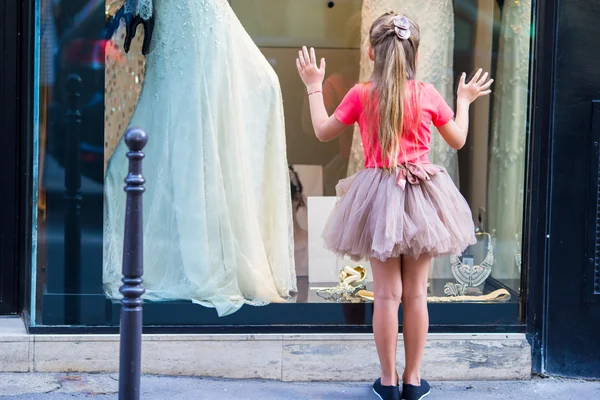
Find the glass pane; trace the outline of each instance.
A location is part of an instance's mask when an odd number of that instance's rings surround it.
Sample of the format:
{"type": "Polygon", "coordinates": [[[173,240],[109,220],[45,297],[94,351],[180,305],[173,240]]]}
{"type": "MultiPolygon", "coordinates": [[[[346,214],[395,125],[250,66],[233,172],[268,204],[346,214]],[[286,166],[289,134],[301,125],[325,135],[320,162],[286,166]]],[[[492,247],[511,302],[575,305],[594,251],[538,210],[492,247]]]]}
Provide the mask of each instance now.
{"type": "Polygon", "coordinates": [[[432,263],[429,283],[432,323],[449,324],[484,323],[475,308],[496,304],[490,323],[518,321],[525,163],[528,123],[531,0],[510,1],[430,0],[336,0],[189,0],[153,2],[155,27],[147,57],[141,53],[145,34],[141,25],[128,53],[124,51],[123,0],[39,0],[41,11],[39,61],[39,189],[37,261],[37,325],[118,325],[125,197],[122,187],[127,170],[126,146],[122,138],[128,125],[144,128],[149,134],[143,173],[147,181],[144,202],[146,324],[177,325],[370,324],[373,277],[369,262],[340,258],[325,248],[321,235],[336,203],[336,184],[362,169],[364,159],[358,126],[348,126],[336,139],[323,144],[316,138],[311,121],[308,99],[294,63],[301,45],[313,46],[328,61],[322,96],[331,115],[354,85],[370,78],[367,32],[373,20],[391,7],[412,17],[421,27],[417,79],[432,84],[454,110],[459,75],[482,67],[495,77],[494,94],[472,104],[468,145],[455,153],[433,129],[430,161],[444,167],[470,205],[478,240],[459,257],[441,257],[432,263]],[[464,313],[446,311],[458,302],[464,313]]]}
{"type": "Polygon", "coordinates": [[[231,4],[242,24],[258,46],[263,47],[299,47],[310,42],[314,47],[333,48],[350,48],[355,49],[359,47],[360,13],[356,11],[360,9],[361,0],[344,0],[333,2],[318,0],[290,1],[269,0],[230,0],[231,4]]]}
{"type": "Polygon", "coordinates": [[[103,319],[98,320],[89,307],[94,304],[103,304],[105,297],[102,291],[102,244],[103,138],[104,90],[104,2],[47,0],[40,0],[40,95],[39,112],[40,116],[39,137],[39,196],[37,262],[37,323],[56,324],[101,323],[103,319]],[[80,123],[72,123],[77,117],[69,112],[75,110],[81,115],[80,123]],[[73,92],[69,92],[69,77],[73,73],[73,92]],[[76,104],[71,107],[72,99],[76,104]]]}

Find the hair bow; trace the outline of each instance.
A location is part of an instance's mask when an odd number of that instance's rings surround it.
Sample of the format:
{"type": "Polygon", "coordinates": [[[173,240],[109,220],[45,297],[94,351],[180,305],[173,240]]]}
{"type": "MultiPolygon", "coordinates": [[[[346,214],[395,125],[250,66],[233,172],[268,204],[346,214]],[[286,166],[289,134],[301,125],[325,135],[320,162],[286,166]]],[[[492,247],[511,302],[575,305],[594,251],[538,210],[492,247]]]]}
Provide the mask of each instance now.
{"type": "Polygon", "coordinates": [[[410,22],[406,17],[401,15],[396,15],[393,20],[394,25],[396,34],[400,39],[405,40],[409,39],[411,35],[410,26],[410,22]]]}

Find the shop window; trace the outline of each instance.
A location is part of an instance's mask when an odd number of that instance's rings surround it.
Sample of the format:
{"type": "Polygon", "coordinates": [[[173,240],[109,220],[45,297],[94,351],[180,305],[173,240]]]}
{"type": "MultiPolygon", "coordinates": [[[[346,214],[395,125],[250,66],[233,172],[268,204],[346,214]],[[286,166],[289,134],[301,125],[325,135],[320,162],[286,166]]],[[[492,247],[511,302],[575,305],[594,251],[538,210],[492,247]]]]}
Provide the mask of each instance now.
{"type": "Polygon", "coordinates": [[[36,325],[118,325],[125,198],[123,183],[127,168],[126,147],[122,139],[127,126],[143,127],[149,136],[144,167],[147,191],[144,195],[146,325],[369,325],[372,306],[372,275],[367,261],[357,262],[339,258],[324,248],[320,234],[336,201],[336,184],[362,168],[362,150],[357,127],[349,127],[338,139],[324,144],[315,139],[302,82],[297,75],[295,60],[300,45],[314,46],[319,56],[328,59],[323,96],[331,114],[352,86],[369,78],[366,35],[370,22],[389,9],[404,12],[422,26],[418,79],[432,83],[452,107],[459,75],[482,67],[495,77],[494,96],[479,100],[472,108],[468,144],[456,153],[434,132],[430,160],[446,168],[471,206],[479,240],[459,257],[446,257],[432,262],[429,292],[433,325],[518,323],[519,312],[528,118],[531,23],[531,1],[369,0],[205,0],[156,1],[154,7],[155,27],[148,56],[142,54],[144,34],[140,26],[128,53],[124,51],[123,0],[37,0],[40,13],[38,59],[39,114],[37,176],[38,205],[35,254],[36,300],[32,311],[36,325]],[[73,122],[73,107],[81,114],[80,123],[73,122]],[[67,180],[77,196],[65,189],[67,180]]]}

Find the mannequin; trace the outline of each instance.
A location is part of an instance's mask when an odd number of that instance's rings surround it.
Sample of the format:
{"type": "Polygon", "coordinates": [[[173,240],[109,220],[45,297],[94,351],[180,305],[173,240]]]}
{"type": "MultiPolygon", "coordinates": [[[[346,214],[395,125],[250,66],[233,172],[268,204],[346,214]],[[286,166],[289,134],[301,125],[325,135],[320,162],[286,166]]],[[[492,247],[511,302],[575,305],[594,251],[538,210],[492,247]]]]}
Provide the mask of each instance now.
{"type": "MultiPolygon", "coordinates": [[[[362,8],[362,36],[363,50],[361,56],[361,65],[360,80],[365,81],[369,79],[373,66],[366,51],[368,44],[368,33],[373,21],[381,15],[392,10],[405,14],[417,22],[421,28],[421,41],[419,52],[417,79],[426,82],[433,84],[452,107],[454,101],[453,82],[454,18],[452,0],[364,0],[362,8]]],[[[452,150],[436,132],[432,137],[430,158],[431,162],[445,167],[454,181],[458,184],[458,161],[456,151],[452,150]]],[[[364,159],[360,134],[356,127],[351,152],[348,175],[352,175],[363,167],[364,159]]]]}
{"type": "Polygon", "coordinates": [[[518,262],[514,259],[520,245],[523,217],[525,161],[527,126],[530,50],[531,0],[505,1],[503,13],[499,52],[501,56],[498,66],[494,100],[488,190],[488,230],[494,234],[496,239],[497,261],[492,273],[493,277],[503,280],[508,279],[517,280],[521,277],[518,262]]]}
{"type": "MultiPolygon", "coordinates": [[[[145,280],[146,298],[152,300],[188,299],[202,305],[215,308],[220,316],[230,315],[245,304],[259,305],[286,301],[296,290],[289,174],[287,168],[283,111],[279,82],[272,68],[248,35],[225,0],[133,0],[126,3],[124,19],[127,33],[123,44],[125,51],[133,49],[135,27],[145,27],[141,50],[147,57],[143,88],[129,125],[144,128],[149,136],[144,167],[146,192],[144,196],[145,280]]],[[[120,140],[107,165],[105,189],[104,232],[104,287],[109,297],[117,298],[120,284],[125,198],[122,181],[127,172],[126,145],[120,140]]]]}

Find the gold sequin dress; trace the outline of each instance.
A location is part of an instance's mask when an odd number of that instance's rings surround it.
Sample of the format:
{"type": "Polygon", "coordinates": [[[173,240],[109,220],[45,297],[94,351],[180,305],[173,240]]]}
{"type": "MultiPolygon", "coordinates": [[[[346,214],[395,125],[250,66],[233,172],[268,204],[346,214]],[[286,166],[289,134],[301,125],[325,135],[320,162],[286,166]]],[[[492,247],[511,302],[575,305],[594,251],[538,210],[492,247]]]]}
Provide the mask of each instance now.
{"type": "MultiPolygon", "coordinates": [[[[105,169],[110,158],[126,129],[132,116],[139,98],[144,78],[145,58],[141,52],[144,34],[142,28],[138,28],[138,33],[132,42],[130,52],[126,53],[123,47],[125,39],[125,27],[122,22],[107,45],[105,55],[105,108],[104,151],[105,169]]],[[[124,0],[107,0],[106,7],[107,14],[114,16],[118,9],[123,6],[124,0]]]]}

